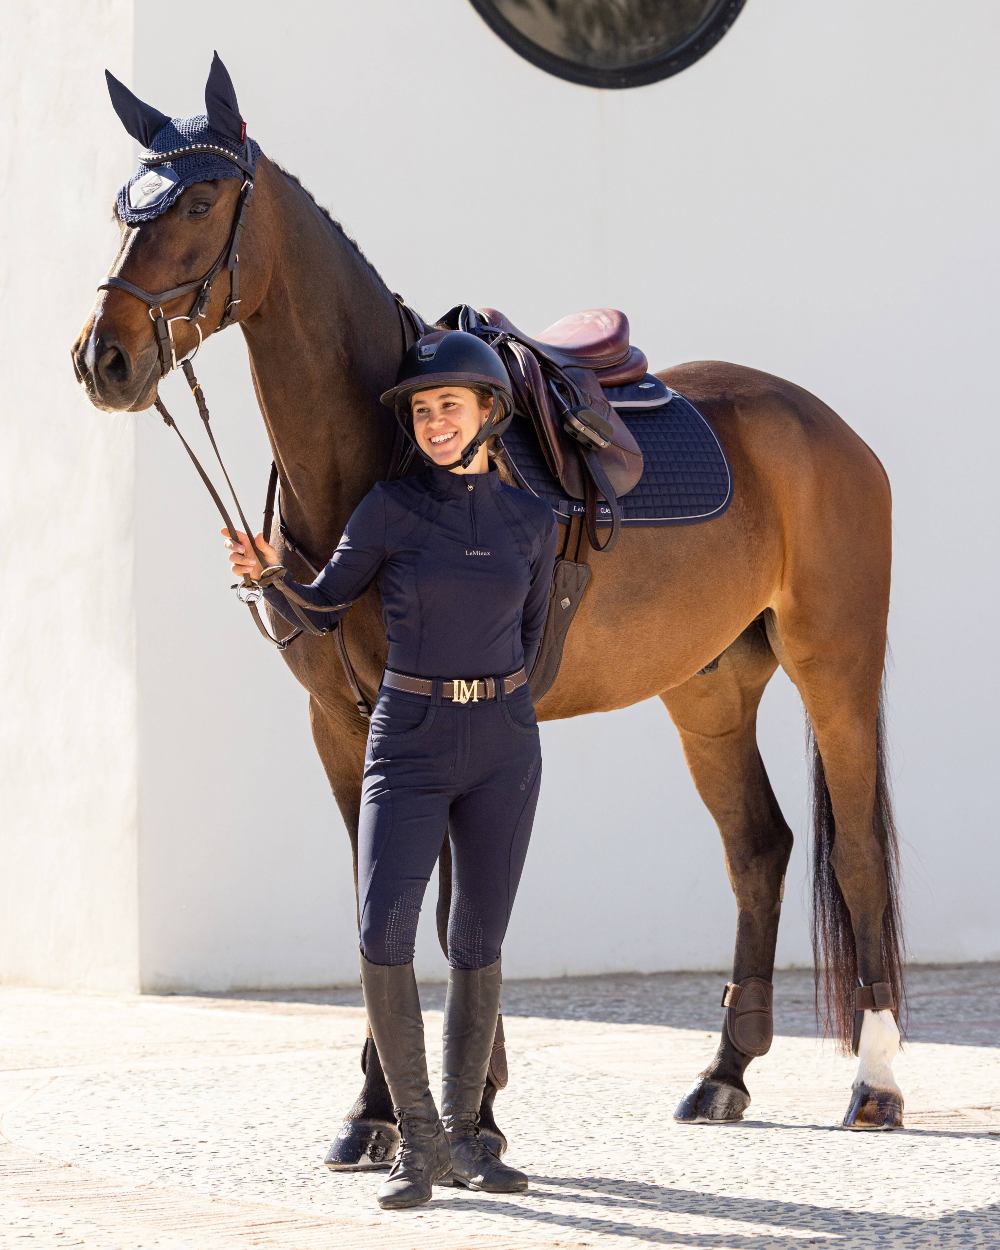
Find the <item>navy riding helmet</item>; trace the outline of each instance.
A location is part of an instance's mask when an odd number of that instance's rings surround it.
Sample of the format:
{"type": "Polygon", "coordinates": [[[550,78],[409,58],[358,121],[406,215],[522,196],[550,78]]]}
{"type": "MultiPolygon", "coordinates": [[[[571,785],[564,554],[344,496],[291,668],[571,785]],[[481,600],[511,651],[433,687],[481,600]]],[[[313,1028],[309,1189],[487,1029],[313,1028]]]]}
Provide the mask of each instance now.
{"type": "Polygon", "coordinates": [[[381,402],[393,408],[397,419],[423,459],[428,463],[449,469],[460,466],[467,468],[483,443],[492,436],[502,434],[513,417],[513,396],[508,373],[497,352],[483,340],[467,332],[456,330],[434,330],[420,337],[404,356],[395,385],[381,395],[381,402]],[[420,391],[450,385],[469,387],[481,386],[488,389],[493,397],[493,405],[489,416],[477,434],[462,450],[457,460],[441,466],[421,449],[413,434],[410,404],[411,396],[420,391]]]}

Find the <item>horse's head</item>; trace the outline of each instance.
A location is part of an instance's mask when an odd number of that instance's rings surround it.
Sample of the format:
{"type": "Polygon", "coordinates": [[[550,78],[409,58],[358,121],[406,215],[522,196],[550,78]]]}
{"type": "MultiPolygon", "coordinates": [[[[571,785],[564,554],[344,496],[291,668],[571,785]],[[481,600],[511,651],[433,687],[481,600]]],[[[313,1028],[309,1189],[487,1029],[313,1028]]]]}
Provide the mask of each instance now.
{"type": "Polygon", "coordinates": [[[126,130],[144,146],[139,169],[119,190],[114,208],[122,231],[120,248],[94,308],[72,349],[74,369],[91,402],[106,410],[140,410],[152,405],[160,377],[214,331],[245,315],[261,297],[263,276],[238,267],[240,238],[246,225],[259,149],[247,136],[230,78],[216,53],[206,85],[206,115],[174,120],[138,99],[108,73],[111,101],[126,130]]]}

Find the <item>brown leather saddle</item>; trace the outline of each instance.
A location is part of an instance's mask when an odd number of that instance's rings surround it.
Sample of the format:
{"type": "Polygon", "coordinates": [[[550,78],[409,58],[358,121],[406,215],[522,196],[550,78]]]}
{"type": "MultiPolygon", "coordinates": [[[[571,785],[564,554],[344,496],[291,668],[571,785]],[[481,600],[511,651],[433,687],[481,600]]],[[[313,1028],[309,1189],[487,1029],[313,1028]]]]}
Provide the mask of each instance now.
{"type": "Polygon", "coordinates": [[[634,488],[643,474],[643,455],[630,430],[614,408],[605,390],[642,382],[649,366],[644,352],[629,343],[629,322],[624,313],[613,309],[596,309],[568,315],[547,328],[537,338],[527,335],[496,309],[458,305],[447,313],[438,324],[474,333],[485,339],[499,352],[511,377],[516,411],[532,420],[547,467],[570,498],[584,501],[585,526],[591,546],[598,551],[610,550],[617,540],[622,519],[618,500],[634,488]],[[597,515],[600,502],[606,503],[611,516],[611,527],[603,543],[599,539],[597,515]]]}

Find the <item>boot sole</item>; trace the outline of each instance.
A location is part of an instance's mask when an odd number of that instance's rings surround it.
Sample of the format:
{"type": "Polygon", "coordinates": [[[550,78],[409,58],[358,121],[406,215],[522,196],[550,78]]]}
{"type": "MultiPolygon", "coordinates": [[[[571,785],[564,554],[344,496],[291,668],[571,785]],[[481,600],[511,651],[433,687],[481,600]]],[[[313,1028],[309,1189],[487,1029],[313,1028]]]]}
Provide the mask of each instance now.
{"type": "MultiPolygon", "coordinates": [[[[376,1199],[381,1209],[386,1210],[397,1210],[411,1208],[427,1204],[433,1195],[431,1194],[413,1201],[399,1201],[376,1199]]],[[[432,1185],[452,1186],[458,1182],[453,1173],[449,1172],[444,1175],[433,1179],[432,1185]]]]}
{"type": "Polygon", "coordinates": [[[452,1173],[447,1180],[440,1182],[455,1187],[465,1188],[475,1191],[501,1194],[506,1193],[518,1193],[525,1192],[530,1184],[526,1181],[520,1184],[498,1187],[479,1184],[475,1182],[452,1173]]]}
{"type": "Polygon", "coordinates": [[[414,1201],[385,1201],[377,1199],[379,1207],[384,1210],[401,1210],[425,1205],[430,1202],[431,1195],[414,1201]]]}

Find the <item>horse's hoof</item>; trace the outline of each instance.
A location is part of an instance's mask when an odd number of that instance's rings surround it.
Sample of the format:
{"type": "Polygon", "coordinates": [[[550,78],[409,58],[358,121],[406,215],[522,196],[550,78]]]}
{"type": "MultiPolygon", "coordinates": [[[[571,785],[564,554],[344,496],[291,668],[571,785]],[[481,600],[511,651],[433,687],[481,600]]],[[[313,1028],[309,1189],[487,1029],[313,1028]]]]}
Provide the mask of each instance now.
{"type": "Polygon", "coordinates": [[[682,1099],[674,1113],[674,1120],[685,1123],[712,1123],[733,1122],[741,1120],[744,1112],[750,1103],[750,1096],[746,1091],[713,1079],[701,1077],[682,1099]]]}
{"type": "Polygon", "coordinates": [[[843,1128],[858,1130],[897,1129],[903,1127],[903,1098],[898,1090],[877,1089],[863,1082],[854,1088],[850,1107],[843,1121],[843,1128]]]}
{"type": "Polygon", "coordinates": [[[360,1119],[346,1121],[331,1145],[324,1160],[325,1166],[333,1171],[354,1171],[389,1167],[396,1154],[400,1139],[397,1125],[380,1120],[360,1119]]]}

